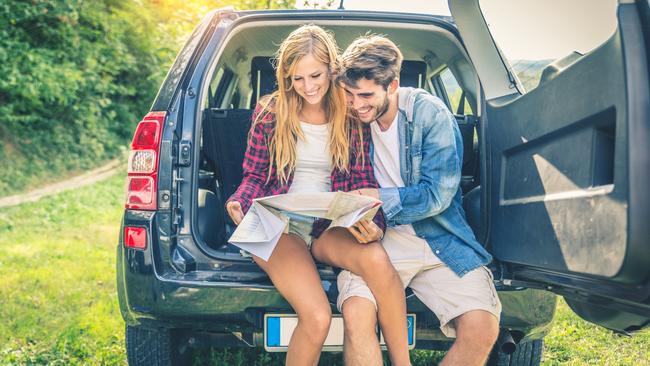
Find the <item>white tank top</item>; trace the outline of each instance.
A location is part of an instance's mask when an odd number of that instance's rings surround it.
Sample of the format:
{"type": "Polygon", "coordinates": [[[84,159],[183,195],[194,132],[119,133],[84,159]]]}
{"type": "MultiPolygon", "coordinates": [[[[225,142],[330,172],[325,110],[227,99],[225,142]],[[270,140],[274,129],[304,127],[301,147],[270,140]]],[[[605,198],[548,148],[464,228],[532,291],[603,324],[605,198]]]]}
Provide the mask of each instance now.
{"type": "Polygon", "coordinates": [[[330,124],[316,125],[304,122],[300,122],[302,130],[304,136],[304,140],[298,139],[296,145],[296,156],[297,160],[292,183],[289,189],[288,193],[303,192],[329,192],[331,185],[331,164],[329,143],[330,131],[330,124]]]}

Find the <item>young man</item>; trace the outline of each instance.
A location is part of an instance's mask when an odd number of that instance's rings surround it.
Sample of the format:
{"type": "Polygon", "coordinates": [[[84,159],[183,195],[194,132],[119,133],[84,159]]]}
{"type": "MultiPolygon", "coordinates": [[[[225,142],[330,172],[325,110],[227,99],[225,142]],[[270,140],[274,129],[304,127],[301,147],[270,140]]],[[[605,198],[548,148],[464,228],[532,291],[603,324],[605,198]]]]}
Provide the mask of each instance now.
{"type": "MultiPolygon", "coordinates": [[[[461,204],[460,184],[462,156],[462,139],[454,117],[441,100],[420,89],[400,88],[398,81],[402,59],[401,52],[391,40],[380,36],[365,36],[354,41],[344,52],[339,78],[346,90],[350,104],[363,122],[371,124],[372,138],[371,158],[380,189],[363,189],[361,193],[381,198],[389,227],[382,242],[402,280],[440,320],[442,333],[456,339],[441,365],[483,365],[498,335],[501,306],[494,286],[491,272],[485,267],[492,258],[477,241],[466,221],[461,204]]],[[[371,292],[360,277],[344,270],[337,279],[340,293],[337,305],[343,314],[345,325],[344,356],[346,365],[381,365],[381,354],[376,335],[376,305],[371,292]]]]}

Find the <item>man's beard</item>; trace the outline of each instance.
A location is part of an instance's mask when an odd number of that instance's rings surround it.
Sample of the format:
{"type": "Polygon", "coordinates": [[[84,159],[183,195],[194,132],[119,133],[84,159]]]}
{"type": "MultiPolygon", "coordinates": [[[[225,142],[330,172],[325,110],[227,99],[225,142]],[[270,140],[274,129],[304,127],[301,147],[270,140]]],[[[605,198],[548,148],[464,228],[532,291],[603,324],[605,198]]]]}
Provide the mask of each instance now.
{"type": "Polygon", "coordinates": [[[378,107],[377,108],[377,114],[375,118],[375,120],[377,120],[381,117],[388,111],[390,104],[388,96],[387,95],[382,105],[378,107]]]}

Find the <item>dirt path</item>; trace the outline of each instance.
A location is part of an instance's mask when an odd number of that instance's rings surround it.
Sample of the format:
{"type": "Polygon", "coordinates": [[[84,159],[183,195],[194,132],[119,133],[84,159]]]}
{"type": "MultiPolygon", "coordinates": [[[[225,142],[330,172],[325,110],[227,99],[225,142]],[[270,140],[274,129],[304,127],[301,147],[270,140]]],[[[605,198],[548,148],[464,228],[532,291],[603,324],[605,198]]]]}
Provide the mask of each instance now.
{"type": "Polygon", "coordinates": [[[52,184],[24,193],[0,198],[0,208],[18,205],[27,202],[33,202],[39,200],[40,198],[55,194],[60,192],[85,186],[105,179],[124,169],[122,165],[124,159],[116,159],[111,161],[103,166],[80,175],[63,181],[52,184]]]}

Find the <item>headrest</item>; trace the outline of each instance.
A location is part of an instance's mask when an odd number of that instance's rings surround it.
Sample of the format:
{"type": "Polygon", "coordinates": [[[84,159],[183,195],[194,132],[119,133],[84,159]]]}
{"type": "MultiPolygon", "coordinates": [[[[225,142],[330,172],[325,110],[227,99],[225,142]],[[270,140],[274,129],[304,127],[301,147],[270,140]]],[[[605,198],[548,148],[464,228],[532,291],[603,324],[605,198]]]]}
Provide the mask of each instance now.
{"type": "Polygon", "coordinates": [[[420,88],[424,88],[426,80],[425,81],[427,67],[426,63],[422,61],[417,61],[405,60],[402,64],[400,75],[400,86],[407,87],[420,88]]]}
{"type": "Polygon", "coordinates": [[[260,56],[252,58],[251,67],[251,86],[253,93],[250,108],[254,108],[256,105],[260,97],[271,93],[277,89],[277,84],[275,74],[275,70],[271,61],[272,57],[260,56]]]}
{"type": "MultiPolygon", "coordinates": [[[[251,62],[251,86],[253,93],[250,108],[254,108],[260,97],[271,93],[277,89],[277,82],[275,76],[275,69],[271,61],[273,57],[267,56],[255,56],[251,62]]],[[[406,87],[423,88],[425,84],[427,66],[425,62],[421,61],[404,60],[402,64],[400,75],[400,85],[406,87]]]]}

